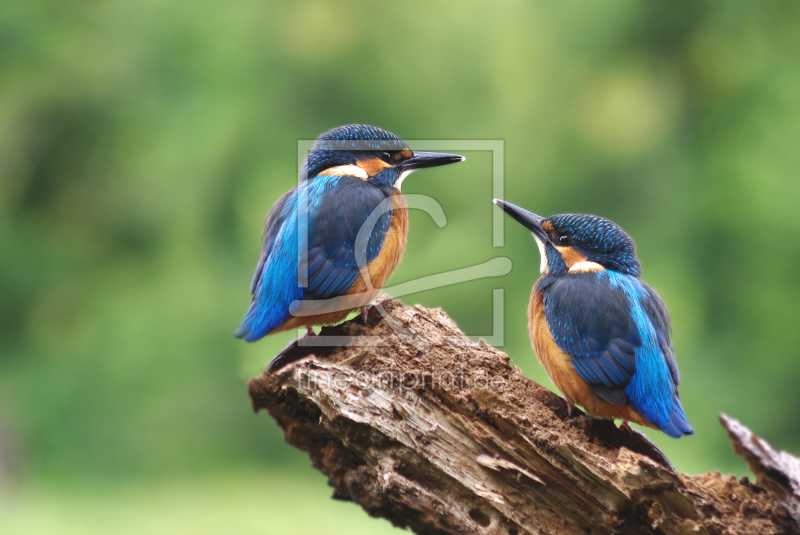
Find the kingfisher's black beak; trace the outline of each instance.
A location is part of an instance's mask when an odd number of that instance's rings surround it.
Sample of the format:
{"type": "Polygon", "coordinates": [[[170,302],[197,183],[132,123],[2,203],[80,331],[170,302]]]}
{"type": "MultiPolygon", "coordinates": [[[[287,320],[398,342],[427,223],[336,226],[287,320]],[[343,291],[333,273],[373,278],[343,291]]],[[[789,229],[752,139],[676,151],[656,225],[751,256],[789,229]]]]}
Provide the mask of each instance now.
{"type": "Polygon", "coordinates": [[[424,168],[435,167],[463,161],[466,159],[460,155],[444,153],[422,152],[414,152],[412,157],[400,163],[399,166],[405,171],[410,171],[424,168]]]}
{"type": "Polygon", "coordinates": [[[546,219],[511,203],[498,199],[492,201],[500,208],[540,239],[544,242],[550,241],[550,237],[541,224],[546,219]]]}

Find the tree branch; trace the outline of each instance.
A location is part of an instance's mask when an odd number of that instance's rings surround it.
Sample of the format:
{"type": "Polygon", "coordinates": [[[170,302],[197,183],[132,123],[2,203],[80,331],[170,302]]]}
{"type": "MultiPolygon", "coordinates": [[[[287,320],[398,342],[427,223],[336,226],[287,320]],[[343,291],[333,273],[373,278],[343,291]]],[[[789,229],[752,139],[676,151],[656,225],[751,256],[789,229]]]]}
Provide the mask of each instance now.
{"type": "Polygon", "coordinates": [[[509,534],[716,533],[757,534],[799,533],[797,458],[777,453],[736,421],[722,417],[739,453],[749,460],[760,485],[717,473],[691,477],[675,472],[664,455],[642,434],[620,431],[609,421],[593,419],[578,411],[569,419],[563,399],[525,377],[505,354],[482,342],[471,342],[442,310],[407,306],[385,295],[380,297],[365,326],[357,320],[322,329],[321,337],[305,337],[289,345],[264,374],[248,383],[254,410],[266,409],[278,421],[289,443],[309,453],[314,466],[328,476],[336,498],[358,502],[368,513],[422,534],[509,534]],[[386,310],[392,318],[384,318],[379,311],[386,310]]]}

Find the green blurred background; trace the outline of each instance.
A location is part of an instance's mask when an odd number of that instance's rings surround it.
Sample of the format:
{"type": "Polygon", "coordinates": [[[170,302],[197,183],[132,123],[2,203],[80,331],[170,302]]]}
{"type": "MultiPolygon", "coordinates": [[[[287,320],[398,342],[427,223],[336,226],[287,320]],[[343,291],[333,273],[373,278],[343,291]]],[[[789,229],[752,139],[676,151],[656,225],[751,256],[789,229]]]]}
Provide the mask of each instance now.
{"type": "MultiPolygon", "coordinates": [[[[384,127],[407,139],[504,139],[505,198],[540,213],[587,212],[613,218],[637,240],[646,280],[660,292],[673,314],[674,342],[683,376],[682,398],[697,435],[679,440],[648,431],[682,471],[746,473],[716,419],[721,410],[739,418],[777,447],[800,453],[800,358],[800,209],[800,92],[800,4],[792,2],[545,2],[529,0],[486,2],[250,1],[214,2],[200,0],[68,2],[31,0],[0,3],[0,522],[3,534],[118,533],[157,534],[390,533],[389,523],[368,518],[357,506],[331,501],[324,477],[312,470],[306,456],[284,444],[281,432],[267,414],[252,415],[244,386],[291,337],[287,334],[248,345],[231,337],[246,308],[264,215],[279,195],[297,182],[297,143],[343,123],[364,122],[384,127]]],[[[509,221],[503,248],[492,248],[492,153],[473,150],[464,164],[418,173],[405,182],[404,191],[432,195],[447,213],[448,224],[440,230],[424,212],[412,212],[409,245],[393,284],[507,255],[514,262],[511,274],[403,297],[405,301],[443,307],[470,335],[492,332],[492,288],[505,288],[505,349],[529,377],[550,386],[529,345],[524,313],[539,257],[529,233],[509,221]]]]}

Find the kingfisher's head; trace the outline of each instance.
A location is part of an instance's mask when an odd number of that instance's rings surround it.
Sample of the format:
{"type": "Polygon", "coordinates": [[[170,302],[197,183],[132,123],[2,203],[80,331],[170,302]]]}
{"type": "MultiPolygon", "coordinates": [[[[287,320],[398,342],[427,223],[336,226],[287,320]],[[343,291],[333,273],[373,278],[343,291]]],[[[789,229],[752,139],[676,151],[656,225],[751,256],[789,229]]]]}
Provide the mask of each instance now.
{"type": "Polygon", "coordinates": [[[625,274],[636,276],[641,275],[641,267],[635,251],[635,243],[619,226],[607,219],[598,216],[577,214],[561,214],[544,218],[515,205],[495,198],[494,203],[531,232],[539,247],[541,256],[541,271],[557,276],[570,272],[577,272],[611,270],[625,274]]]}
{"type": "Polygon", "coordinates": [[[452,154],[412,151],[401,138],[385,130],[372,126],[355,124],[335,128],[321,135],[316,141],[305,162],[301,171],[301,179],[306,180],[325,175],[353,176],[378,185],[389,185],[400,189],[403,181],[409,174],[419,169],[444,165],[466,160],[463,156],[452,154]]]}

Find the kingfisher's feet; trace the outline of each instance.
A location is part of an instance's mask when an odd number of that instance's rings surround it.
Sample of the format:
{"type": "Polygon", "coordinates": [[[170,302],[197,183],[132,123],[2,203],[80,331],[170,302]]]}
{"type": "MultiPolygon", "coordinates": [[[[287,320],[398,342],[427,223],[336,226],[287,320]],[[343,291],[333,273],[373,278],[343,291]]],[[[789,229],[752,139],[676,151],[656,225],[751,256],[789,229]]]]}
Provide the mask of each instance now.
{"type": "Polygon", "coordinates": [[[361,307],[361,311],[360,315],[361,321],[364,325],[368,325],[368,318],[370,310],[371,310],[373,306],[372,304],[361,307]]]}
{"type": "Polygon", "coordinates": [[[568,418],[572,417],[575,405],[571,402],[568,400],[564,400],[566,401],[568,418]]]}
{"type": "Polygon", "coordinates": [[[315,332],[311,326],[306,326],[306,336],[311,337],[317,336],[315,332]]]}
{"type": "Polygon", "coordinates": [[[623,420],[618,429],[625,431],[629,433],[633,433],[633,430],[627,420],[623,420]]]}

